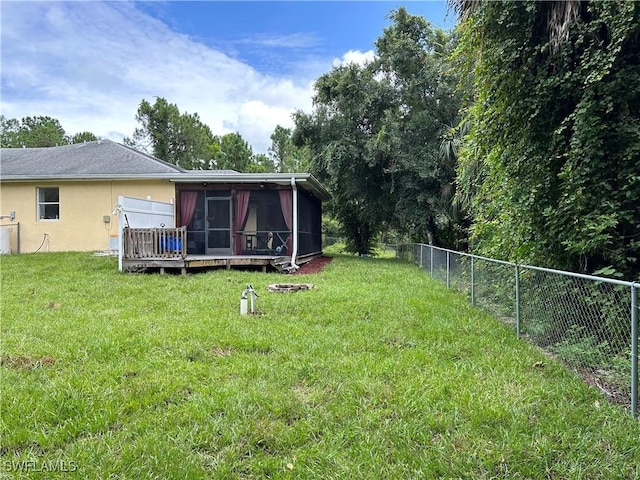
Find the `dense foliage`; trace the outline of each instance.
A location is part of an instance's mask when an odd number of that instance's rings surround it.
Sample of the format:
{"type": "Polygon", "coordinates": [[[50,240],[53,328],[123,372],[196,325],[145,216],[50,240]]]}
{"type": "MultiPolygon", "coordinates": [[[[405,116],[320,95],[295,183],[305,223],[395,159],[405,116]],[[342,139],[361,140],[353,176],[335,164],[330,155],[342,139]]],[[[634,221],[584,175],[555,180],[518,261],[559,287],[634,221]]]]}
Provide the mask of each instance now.
{"type": "Polygon", "coordinates": [[[170,104],[165,98],[157,97],[153,104],[143,99],[140,104],[135,118],[141,126],[136,128],[131,138],[125,138],[124,142],[137,149],[151,153],[156,157],[184,168],[191,169],[202,168],[214,155],[213,135],[209,127],[202,122],[197,114],[181,113],[176,104],[170,104]]]}
{"type": "Polygon", "coordinates": [[[312,152],[312,169],[325,183],[333,195],[332,210],[344,229],[348,249],[360,253],[369,253],[376,233],[381,230],[384,220],[389,216],[392,206],[388,200],[390,188],[390,176],[388,172],[391,161],[390,155],[375,148],[376,139],[384,136],[383,122],[385,110],[391,107],[392,93],[388,85],[375,79],[370,68],[351,64],[333,69],[331,73],[322,76],[316,83],[315,111],[310,115],[298,111],[295,117],[296,129],[294,138],[298,144],[306,143],[312,152]]]}
{"type": "Polygon", "coordinates": [[[72,135],[66,134],[58,119],[46,116],[41,116],[25,117],[20,120],[13,118],[6,118],[3,114],[0,117],[0,146],[3,148],[38,148],[80,143],[97,140],[97,138],[92,132],[82,132],[72,135]]]}
{"type": "Polygon", "coordinates": [[[464,145],[458,177],[463,198],[469,199],[473,220],[472,232],[476,250],[484,254],[561,268],[591,272],[602,269],[629,277],[640,274],[640,28],[640,2],[595,2],[481,1],[477,2],[452,2],[463,17],[458,54],[474,87],[475,96],[466,121],[472,126],[464,145]]]}
{"type": "Polygon", "coordinates": [[[310,161],[310,153],[308,148],[303,146],[299,147],[293,144],[291,129],[277,125],[270,138],[272,142],[268,150],[269,156],[278,173],[299,172],[305,172],[308,170],[310,161]]]}
{"type": "Polygon", "coordinates": [[[214,135],[208,125],[201,121],[199,115],[180,111],[176,104],[172,104],[162,97],[157,97],[153,105],[143,98],[135,116],[141,127],[136,128],[131,138],[125,138],[124,142],[133,147],[152,154],[156,157],[187,169],[224,169],[242,172],[275,172],[275,166],[269,157],[263,154],[254,155],[252,148],[242,136],[236,132],[218,136],[214,135]]]}
{"type": "Polygon", "coordinates": [[[376,42],[376,59],[365,66],[354,64],[337,66],[316,81],[313,113],[296,112],[295,118],[294,144],[307,146],[312,152],[312,169],[329,188],[333,196],[332,211],[343,227],[348,250],[363,254],[370,252],[377,234],[386,227],[392,227],[417,239],[450,245],[451,237],[441,233],[451,229],[451,211],[449,203],[442,201],[454,184],[455,170],[439,153],[442,135],[457,118],[459,99],[454,89],[457,81],[450,71],[446,51],[451,48],[451,39],[441,30],[433,28],[424,18],[408,14],[403,7],[390,14],[391,24],[376,42]]]}

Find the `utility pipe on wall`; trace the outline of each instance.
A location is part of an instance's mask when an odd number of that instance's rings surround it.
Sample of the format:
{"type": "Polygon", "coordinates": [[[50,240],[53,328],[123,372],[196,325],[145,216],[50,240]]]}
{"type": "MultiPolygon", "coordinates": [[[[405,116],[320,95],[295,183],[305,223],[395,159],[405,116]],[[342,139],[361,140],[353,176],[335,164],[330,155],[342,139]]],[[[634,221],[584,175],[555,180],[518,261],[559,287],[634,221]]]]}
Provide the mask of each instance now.
{"type": "Polygon", "coordinates": [[[295,262],[297,254],[298,248],[298,205],[297,186],[296,182],[295,177],[291,177],[291,181],[293,201],[293,244],[291,258],[291,266],[296,269],[301,268],[295,262]]]}

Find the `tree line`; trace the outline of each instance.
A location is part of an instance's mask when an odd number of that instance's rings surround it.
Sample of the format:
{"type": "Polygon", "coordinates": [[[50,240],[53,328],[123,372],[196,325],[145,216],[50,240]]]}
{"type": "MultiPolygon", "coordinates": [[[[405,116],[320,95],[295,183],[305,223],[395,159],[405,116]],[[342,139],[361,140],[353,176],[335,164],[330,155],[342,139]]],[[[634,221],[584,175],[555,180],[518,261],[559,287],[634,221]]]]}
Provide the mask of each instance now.
{"type": "Polygon", "coordinates": [[[202,121],[197,113],[180,112],[179,107],[158,96],[153,104],[143,99],[137,111],[136,118],[140,126],[134,130],[132,137],[124,138],[124,143],[186,169],[212,169],[254,173],[269,172],[294,172],[306,170],[308,163],[308,149],[295,147],[291,139],[292,134],[291,130],[278,125],[270,137],[272,142],[267,154],[255,153],[247,141],[237,132],[219,136],[213,134],[209,126],[202,121]]]}
{"type": "Polygon", "coordinates": [[[0,115],[0,146],[3,148],[20,148],[25,147],[38,148],[65,145],[97,140],[97,137],[92,133],[86,131],[71,135],[67,134],[57,119],[46,116],[34,116],[24,117],[20,120],[13,118],[7,118],[3,115],[0,115]]]}
{"type": "MultiPolygon", "coordinates": [[[[271,143],[267,154],[255,153],[249,143],[237,132],[221,135],[214,135],[209,127],[201,121],[197,113],[180,112],[179,107],[157,96],[153,104],[144,99],[140,103],[135,117],[139,125],[130,137],[124,137],[123,143],[158,158],[186,169],[206,169],[229,170],[246,173],[277,172],[281,173],[307,171],[309,164],[309,148],[295,146],[292,141],[292,130],[278,125],[271,136],[271,143]]],[[[80,143],[98,140],[97,136],[89,131],[68,135],[57,119],[47,116],[34,116],[17,119],[0,116],[0,147],[5,148],[42,148],[80,143]]]]}

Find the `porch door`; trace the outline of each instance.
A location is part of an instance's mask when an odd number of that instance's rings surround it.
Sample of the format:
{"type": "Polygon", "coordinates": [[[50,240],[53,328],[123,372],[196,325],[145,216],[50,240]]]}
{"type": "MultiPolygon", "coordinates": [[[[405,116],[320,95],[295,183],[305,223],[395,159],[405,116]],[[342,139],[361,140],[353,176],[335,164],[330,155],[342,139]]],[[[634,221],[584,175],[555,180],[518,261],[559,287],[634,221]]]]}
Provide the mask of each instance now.
{"type": "Polygon", "coordinates": [[[206,234],[207,244],[206,251],[208,255],[232,255],[231,242],[231,198],[209,197],[206,200],[206,234]]]}

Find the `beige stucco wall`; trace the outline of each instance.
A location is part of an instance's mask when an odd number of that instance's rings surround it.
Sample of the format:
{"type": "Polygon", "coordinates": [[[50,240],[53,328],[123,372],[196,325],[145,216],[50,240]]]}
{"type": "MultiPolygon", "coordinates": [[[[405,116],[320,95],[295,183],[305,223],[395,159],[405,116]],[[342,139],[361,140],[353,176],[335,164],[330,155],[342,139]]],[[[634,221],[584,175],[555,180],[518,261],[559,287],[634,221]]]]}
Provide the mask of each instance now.
{"type": "MultiPolygon", "coordinates": [[[[16,220],[0,219],[0,226],[20,223],[20,253],[34,252],[42,245],[41,251],[96,251],[109,249],[110,234],[117,234],[118,217],[112,213],[116,207],[119,195],[142,198],[149,196],[155,201],[170,202],[175,198],[175,185],[167,180],[153,180],[149,181],[98,181],[7,183],[3,182],[0,186],[0,213],[7,216],[11,210],[16,212],[16,220]],[[60,200],[60,218],[56,220],[37,220],[37,187],[58,187],[60,200]],[[109,216],[110,223],[103,222],[104,216],[109,216]]],[[[17,226],[5,227],[11,230],[11,251],[17,253],[17,226]]]]}

